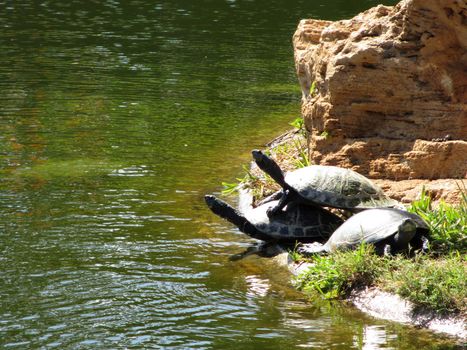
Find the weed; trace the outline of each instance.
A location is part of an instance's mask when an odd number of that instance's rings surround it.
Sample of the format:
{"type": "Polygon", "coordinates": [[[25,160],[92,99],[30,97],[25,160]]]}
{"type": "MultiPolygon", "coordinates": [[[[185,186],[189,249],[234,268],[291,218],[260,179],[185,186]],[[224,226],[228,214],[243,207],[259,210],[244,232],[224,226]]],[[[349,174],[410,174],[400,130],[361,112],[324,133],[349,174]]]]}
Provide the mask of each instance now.
{"type": "Polygon", "coordinates": [[[317,85],[316,81],[313,81],[310,88],[310,96],[315,96],[317,93],[317,85]]]}
{"type": "Polygon", "coordinates": [[[302,168],[310,165],[310,162],[308,156],[307,149],[306,145],[300,144],[302,143],[294,139],[294,145],[298,154],[298,155],[297,159],[295,159],[294,163],[297,168],[302,168]]]}
{"type": "Polygon", "coordinates": [[[296,243],[293,249],[288,251],[289,256],[293,262],[297,263],[303,259],[300,253],[297,252],[297,249],[298,243],[296,243]]]}
{"type": "Polygon", "coordinates": [[[302,117],[298,117],[291,122],[288,124],[300,130],[304,128],[304,121],[302,117]]]}
{"type": "Polygon", "coordinates": [[[310,164],[308,157],[307,147],[303,140],[299,138],[296,138],[284,144],[280,145],[275,148],[275,152],[280,158],[285,159],[287,164],[292,165],[294,169],[309,166],[310,164]]]}
{"type": "Polygon", "coordinates": [[[233,183],[222,182],[223,189],[221,194],[228,195],[238,191],[242,185],[248,187],[252,186],[259,181],[259,177],[253,174],[250,170],[246,165],[244,165],[243,170],[245,174],[243,178],[237,178],[235,179],[239,182],[233,183]]]}
{"type": "Polygon", "coordinates": [[[438,208],[432,210],[432,204],[431,199],[423,189],[419,200],[413,202],[409,210],[421,216],[428,224],[431,232],[431,236],[430,240],[432,249],[438,254],[456,251],[463,253],[467,252],[467,194],[464,190],[462,194],[460,206],[452,206],[440,201],[438,208]]]}
{"type": "Polygon", "coordinates": [[[379,284],[388,291],[395,292],[411,301],[416,305],[420,307],[427,307],[439,313],[452,312],[467,312],[467,307],[465,301],[467,298],[467,288],[466,267],[467,259],[459,254],[454,253],[443,259],[434,259],[428,256],[419,255],[413,260],[408,260],[400,257],[390,260],[390,267],[380,279],[379,284]]]}
{"type": "Polygon", "coordinates": [[[383,265],[381,258],[373,254],[373,247],[369,245],[363,244],[357,249],[352,251],[340,252],[336,252],[329,256],[316,256],[312,258],[312,263],[309,270],[300,275],[296,279],[296,283],[298,287],[306,292],[311,293],[317,292],[327,299],[342,297],[346,295],[353,289],[359,286],[372,284],[383,265]]]}
{"type": "MultiPolygon", "coordinates": [[[[238,191],[240,183],[241,182],[232,183],[222,182],[223,190],[220,192],[224,195],[228,195],[233,194],[233,193],[238,191]]],[[[236,179],[240,181],[243,179],[236,179]]]]}
{"type": "Polygon", "coordinates": [[[234,193],[239,191],[240,188],[246,188],[250,189],[254,198],[259,199],[271,194],[277,190],[277,186],[274,181],[269,175],[265,174],[261,178],[253,173],[245,164],[243,167],[244,174],[243,178],[239,178],[235,179],[239,182],[232,183],[222,182],[223,189],[221,193],[224,195],[230,195],[234,193]]]}

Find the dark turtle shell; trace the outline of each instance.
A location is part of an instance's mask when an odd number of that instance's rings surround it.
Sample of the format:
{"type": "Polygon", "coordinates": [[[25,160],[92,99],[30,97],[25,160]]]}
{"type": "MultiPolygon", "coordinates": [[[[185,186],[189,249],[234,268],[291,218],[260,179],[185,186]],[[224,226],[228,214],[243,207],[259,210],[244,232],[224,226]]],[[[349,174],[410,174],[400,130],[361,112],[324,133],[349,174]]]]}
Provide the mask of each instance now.
{"type": "Polygon", "coordinates": [[[365,177],[352,170],[333,166],[327,166],[313,165],[289,172],[285,176],[285,182],[299,194],[303,198],[319,205],[345,209],[362,209],[388,207],[398,206],[398,202],[387,197],[380,188],[365,177]]]}
{"type": "Polygon", "coordinates": [[[328,239],[338,226],[342,224],[343,220],[329,211],[322,208],[313,207],[297,203],[291,203],[282,211],[272,218],[268,217],[267,213],[267,209],[276,205],[278,201],[272,201],[253,209],[248,210],[245,214],[246,219],[260,231],[265,234],[271,237],[271,240],[286,241],[312,242],[314,241],[323,242],[328,239]]]}

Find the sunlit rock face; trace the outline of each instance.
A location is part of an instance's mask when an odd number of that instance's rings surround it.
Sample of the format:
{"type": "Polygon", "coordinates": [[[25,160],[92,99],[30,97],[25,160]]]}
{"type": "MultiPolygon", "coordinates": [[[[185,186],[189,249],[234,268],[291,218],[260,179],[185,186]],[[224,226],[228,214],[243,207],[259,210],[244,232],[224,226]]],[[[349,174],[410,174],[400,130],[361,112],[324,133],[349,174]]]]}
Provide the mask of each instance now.
{"type": "Polygon", "coordinates": [[[425,179],[467,179],[467,3],[463,0],[404,0],[394,7],[378,6],[362,13],[351,19],[334,22],[307,19],[300,22],[293,38],[296,68],[303,94],[302,112],[309,135],[310,158],[313,163],[348,167],[372,178],[394,180],[425,179]]]}

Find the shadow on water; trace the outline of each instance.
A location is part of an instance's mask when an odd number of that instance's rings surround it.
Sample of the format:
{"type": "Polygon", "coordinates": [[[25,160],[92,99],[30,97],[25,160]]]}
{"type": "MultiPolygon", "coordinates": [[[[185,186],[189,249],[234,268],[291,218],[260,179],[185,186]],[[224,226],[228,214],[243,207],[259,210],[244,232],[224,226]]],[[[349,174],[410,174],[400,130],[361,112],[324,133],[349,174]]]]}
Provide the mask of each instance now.
{"type": "Polygon", "coordinates": [[[267,259],[252,255],[233,262],[228,257],[250,247],[252,241],[207,211],[202,200],[204,193],[219,192],[221,181],[233,182],[249,158],[250,149],[259,148],[300,114],[300,91],[295,77],[291,38],[300,17],[332,19],[348,17],[380,1],[317,1],[249,0],[97,1],[12,2],[0,0],[0,280],[0,347],[15,349],[36,348],[82,349],[107,348],[334,348],[437,349],[450,343],[428,333],[367,318],[343,306],[308,302],[289,285],[286,271],[281,272],[267,259]]]}

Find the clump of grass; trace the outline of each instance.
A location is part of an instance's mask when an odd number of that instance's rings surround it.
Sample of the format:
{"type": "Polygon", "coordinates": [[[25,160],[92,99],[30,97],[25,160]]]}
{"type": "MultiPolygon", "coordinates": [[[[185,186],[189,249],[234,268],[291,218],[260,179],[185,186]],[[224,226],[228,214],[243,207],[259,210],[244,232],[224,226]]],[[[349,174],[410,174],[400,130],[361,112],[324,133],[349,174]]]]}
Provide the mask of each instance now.
{"type": "Polygon", "coordinates": [[[306,167],[311,165],[311,164],[308,157],[307,149],[306,145],[305,145],[298,141],[294,140],[294,145],[299,156],[295,159],[294,163],[296,167],[297,168],[301,168],[306,167]]]}
{"type": "Polygon", "coordinates": [[[278,146],[275,148],[275,153],[278,157],[284,159],[281,161],[291,165],[291,170],[305,167],[310,165],[310,162],[308,158],[307,145],[300,139],[294,139],[286,143],[278,146]]]}
{"type": "Polygon", "coordinates": [[[416,307],[421,308],[426,307],[438,313],[467,313],[467,285],[466,270],[467,258],[459,254],[453,254],[443,259],[434,259],[428,255],[418,255],[413,259],[408,259],[403,256],[391,257],[382,257],[375,255],[371,246],[362,244],[359,249],[353,251],[337,252],[329,256],[317,256],[310,259],[312,263],[309,269],[295,278],[295,283],[298,288],[310,294],[318,294],[326,299],[345,298],[351,290],[364,286],[377,286],[383,290],[396,293],[414,303],[416,307]]]}
{"type": "Polygon", "coordinates": [[[416,213],[424,219],[429,226],[431,234],[430,239],[432,250],[438,254],[447,253],[457,251],[464,253],[467,251],[467,191],[461,191],[461,203],[457,206],[451,206],[441,201],[436,209],[432,209],[432,201],[425,191],[422,191],[420,199],[412,203],[409,211],[416,213]]]}
{"type": "Polygon", "coordinates": [[[467,288],[466,267],[467,259],[459,254],[452,254],[444,259],[434,259],[429,256],[421,255],[417,256],[415,260],[410,260],[400,257],[388,260],[388,268],[385,272],[379,279],[377,283],[380,287],[390,292],[394,292],[411,301],[418,307],[427,307],[439,313],[454,312],[467,313],[467,288]]]}
{"type": "Polygon", "coordinates": [[[291,122],[288,124],[300,130],[304,128],[304,121],[302,117],[298,117],[291,122]]]}
{"type": "Polygon", "coordinates": [[[223,189],[221,194],[228,195],[238,191],[242,185],[249,184],[253,186],[259,181],[259,177],[253,174],[250,170],[246,165],[243,165],[243,170],[245,174],[243,178],[236,178],[237,182],[232,183],[222,182],[223,189]]]}
{"type": "Polygon", "coordinates": [[[381,272],[384,266],[383,260],[374,254],[374,250],[371,245],[361,244],[359,248],[355,250],[342,252],[336,252],[328,256],[315,256],[311,258],[311,264],[308,270],[298,276],[295,280],[296,285],[299,289],[312,294],[317,292],[326,299],[330,299],[344,297],[353,289],[366,285],[371,285],[375,279],[381,272]]]}
{"type": "Polygon", "coordinates": [[[306,136],[306,130],[304,122],[304,120],[302,117],[298,117],[291,122],[288,124],[298,129],[298,131],[302,136],[306,136]]]}
{"type": "Polygon", "coordinates": [[[293,262],[297,263],[302,260],[303,260],[303,258],[299,252],[297,250],[298,243],[297,242],[292,250],[288,250],[288,254],[290,258],[293,262]]]}
{"type": "Polygon", "coordinates": [[[243,178],[237,178],[237,182],[232,183],[222,182],[223,189],[221,193],[224,195],[230,195],[234,193],[239,191],[240,188],[247,188],[251,190],[254,198],[258,199],[263,198],[275,192],[279,187],[269,175],[265,174],[261,177],[257,175],[253,172],[245,165],[243,167],[244,174],[243,178]]]}

